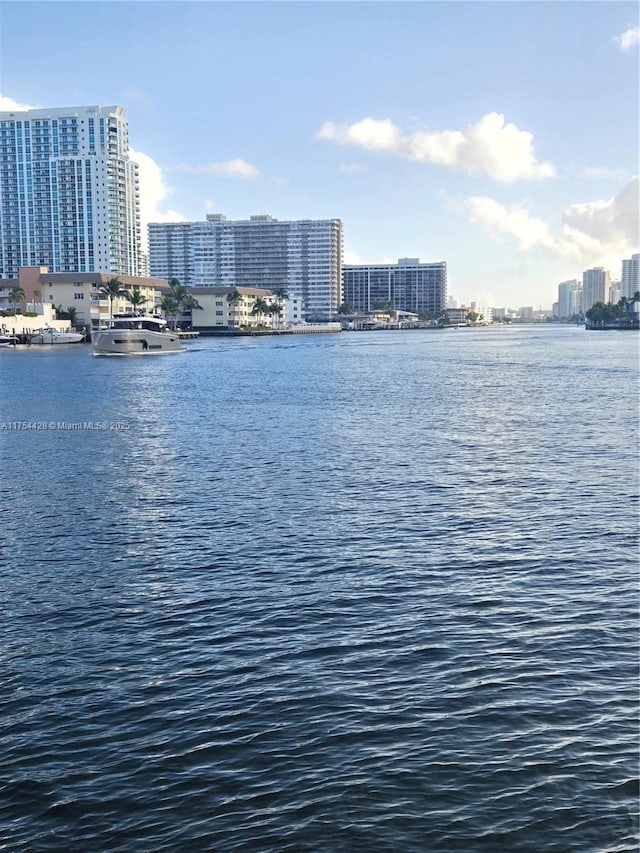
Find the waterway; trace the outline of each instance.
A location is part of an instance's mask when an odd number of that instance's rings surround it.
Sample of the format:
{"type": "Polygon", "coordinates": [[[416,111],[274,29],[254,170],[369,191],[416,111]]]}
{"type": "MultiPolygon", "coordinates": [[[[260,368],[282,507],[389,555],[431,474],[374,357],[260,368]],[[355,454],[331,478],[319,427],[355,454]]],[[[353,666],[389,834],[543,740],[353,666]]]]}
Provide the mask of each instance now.
{"type": "Polygon", "coordinates": [[[589,332],[573,327],[517,326],[492,329],[328,334],[324,336],[194,341],[183,355],[143,359],[94,359],[87,346],[0,350],[0,849],[11,851],[190,851],[296,853],[475,853],[611,853],[638,849],[638,336],[631,332],[589,332]]]}

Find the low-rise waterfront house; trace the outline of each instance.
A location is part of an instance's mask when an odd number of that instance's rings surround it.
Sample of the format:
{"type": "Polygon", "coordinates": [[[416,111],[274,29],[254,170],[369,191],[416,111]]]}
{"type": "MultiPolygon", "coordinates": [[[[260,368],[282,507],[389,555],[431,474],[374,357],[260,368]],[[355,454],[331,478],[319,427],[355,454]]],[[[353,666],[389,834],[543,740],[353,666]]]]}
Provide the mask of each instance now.
{"type": "Polygon", "coordinates": [[[282,301],[269,290],[261,288],[223,286],[219,287],[190,287],[189,291],[202,308],[191,311],[191,325],[194,330],[203,331],[215,331],[263,328],[273,329],[284,328],[286,324],[285,310],[282,301]],[[273,311],[273,306],[279,306],[281,311],[279,315],[273,311]]]}
{"type": "MultiPolygon", "coordinates": [[[[116,297],[111,301],[101,289],[115,276],[109,272],[51,273],[46,266],[36,267],[20,267],[17,279],[0,279],[0,309],[11,309],[16,298],[11,295],[19,287],[23,292],[21,299],[35,311],[43,303],[68,312],[69,308],[75,309],[77,327],[90,327],[95,329],[113,313],[121,313],[133,308],[124,294],[116,297]]],[[[139,307],[150,312],[156,309],[163,295],[169,291],[166,280],[124,275],[118,277],[124,291],[130,292],[137,290],[144,301],[139,307]]]]}
{"type": "Polygon", "coordinates": [[[446,317],[449,322],[449,325],[467,325],[467,314],[469,313],[470,309],[464,306],[459,307],[450,307],[446,309],[446,317]]]}

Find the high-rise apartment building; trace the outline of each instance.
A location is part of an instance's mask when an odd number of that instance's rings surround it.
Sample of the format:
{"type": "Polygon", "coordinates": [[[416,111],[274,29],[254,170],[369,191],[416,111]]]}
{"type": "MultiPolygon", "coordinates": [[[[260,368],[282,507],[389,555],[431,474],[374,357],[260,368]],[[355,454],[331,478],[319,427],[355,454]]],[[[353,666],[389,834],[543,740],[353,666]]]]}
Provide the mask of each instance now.
{"type": "Polygon", "coordinates": [[[150,223],[149,228],[149,268],[152,276],[168,279],[178,278],[182,284],[193,287],[233,286],[274,290],[285,287],[290,296],[300,300],[303,314],[308,317],[326,317],[336,313],[341,297],[341,274],[343,241],[341,220],[321,220],[280,221],[267,215],[252,216],[247,220],[228,220],[223,214],[208,214],[204,222],[150,223]]]}
{"type": "Polygon", "coordinates": [[[581,309],[581,295],[582,291],[581,286],[577,279],[561,282],[558,286],[558,291],[557,316],[560,318],[565,319],[580,313],[581,309]]]}
{"type": "Polygon", "coordinates": [[[633,254],[631,259],[623,259],[622,264],[621,295],[629,299],[633,298],[634,294],[640,289],[639,276],[640,258],[640,254],[633,254]]]}
{"type": "Polygon", "coordinates": [[[396,265],[388,264],[364,265],[345,265],[343,269],[343,295],[344,301],[352,304],[356,312],[369,312],[390,303],[396,309],[422,313],[429,313],[438,317],[444,310],[447,304],[447,262],[421,263],[418,258],[401,258],[396,265]]]}
{"type": "Polygon", "coordinates": [[[607,303],[609,295],[609,272],[602,267],[597,267],[583,271],[582,301],[582,312],[585,313],[597,302],[607,303]]]}
{"type": "Polygon", "coordinates": [[[135,276],[141,273],[138,167],[129,157],[127,120],[123,107],[78,107],[0,112],[0,278],[17,278],[19,267],[46,266],[53,273],[102,271],[135,276]]]}

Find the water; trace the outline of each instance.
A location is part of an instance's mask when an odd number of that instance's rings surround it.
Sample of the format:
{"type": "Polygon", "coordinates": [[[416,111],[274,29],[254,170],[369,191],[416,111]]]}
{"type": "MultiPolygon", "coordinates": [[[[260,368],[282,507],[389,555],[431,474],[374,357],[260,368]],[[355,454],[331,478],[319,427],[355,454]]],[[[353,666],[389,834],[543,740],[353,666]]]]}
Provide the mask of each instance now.
{"type": "Polygon", "coordinates": [[[493,329],[197,341],[185,355],[147,360],[93,359],[86,347],[0,351],[0,421],[45,424],[47,429],[0,429],[1,516],[0,727],[0,849],[14,851],[317,851],[587,853],[637,850],[638,841],[638,458],[638,338],[636,334],[525,326],[493,329]],[[58,424],[115,424],[119,429],[64,429],[58,424]]]}

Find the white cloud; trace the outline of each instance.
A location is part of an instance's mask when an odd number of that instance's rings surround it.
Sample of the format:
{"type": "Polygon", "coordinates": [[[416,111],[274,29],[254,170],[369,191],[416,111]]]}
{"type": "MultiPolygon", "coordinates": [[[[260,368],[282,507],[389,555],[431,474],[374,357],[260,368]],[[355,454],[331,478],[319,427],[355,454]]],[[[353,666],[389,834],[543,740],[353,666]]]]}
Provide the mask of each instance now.
{"type": "Polygon", "coordinates": [[[497,236],[509,236],[515,239],[521,249],[542,248],[553,253],[557,250],[557,244],[547,225],[544,221],[531,217],[525,207],[515,205],[508,207],[491,198],[476,196],[468,199],[467,204],[471,221],[480,223],[491,233],[497,236]]]}
{"type": "Polygon", "coordinates": [[[482,224],[493,236],[511,238],[522,251],[539,251],[550,256],[585,267],[596,263],[613,268],[620,263],[620,259],[637,250],[639,218],[638,205],[639,179],[636,177],[613,198],[571,205],[564,213],[560,233],[554,234],[548,224],[542,220],[531,216],[525,207],[517,205],[508,207],[488,197],[474,197],[467,199],[466,205],[470,220],[482,224]]]}
{"type": "Polygon", "coordinates": [[[172,193],[171,188],[166,185],[161,167],[153,158],[142,152],[129,148],[130,158],[139,165],[141,231],[143,247],[146,251],[147,239],[147,223],[152,222],[174,222],[185,221],[185,216],[173,209],[160,210],[161,203],[167,199],[172,193]]]}
{"type": "Polygon", "coordinates": [[[343,262],[348,265],[358,265],[363,264],[363,260],[361,258],[358,253],[352,250],[345,250],[343,256],[343,262]]]}
{"type": "Polygon", "coordinates": [[[4,96],[0,94],[0,111],[24,111],[38,108],[31,105],[20,103],[8,96],[4,96]]]}
{"type": "Polygon", "coordinates": [[[549,178],[555,175],[555,168],[550,162],[538,162],[534,153],[531,133],[519,129],[513,124],[505,124],[504,116],[495,112],[486,115],[478,122],[459,131],[415,132],[404,136],[389,119],[379,120],[368,118],[350,125],[340,125],[327,121],[317,134],[317,138],[343,145],[357,145],[368,150],[391,153],[403,159],[452,167],[471,174],[483,173],[501,182],[510,182],[520,178],[531,179],[549,178]]]}
{"type": "Polygon", "coordinates": [[[178,167],[179,171],[191,174],[201,174],[214,176],[233,177],[237,177],[245,179],[252,179],[258,177],[260,173],[257,167],[240,158],[236,158],[228,161],[193,166],[185,164],[178,167]]]}
{"type": "Polygon", "coordinates": [[[631,248],[637,245],[640,233],[639,226],[639,203],[640,181],[639,177],[634,177],[616,196],[610,199],[572,205],[564,214],[564,227],[581,233],[605,246],[620,244],[631,248]]]}
{"type": "Polygon", "coordinates": [[[630,50],[636,45],[640,43],[640,25],[627,30],[621,35],[616,37],[615,39],[618,43],[621,50],[625,51],[630,50]]]}

